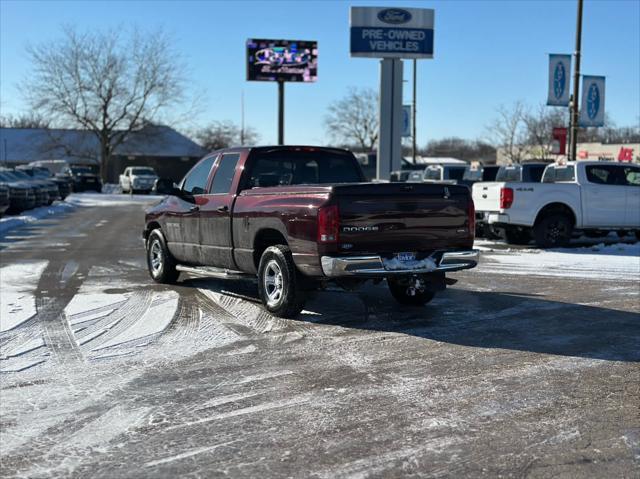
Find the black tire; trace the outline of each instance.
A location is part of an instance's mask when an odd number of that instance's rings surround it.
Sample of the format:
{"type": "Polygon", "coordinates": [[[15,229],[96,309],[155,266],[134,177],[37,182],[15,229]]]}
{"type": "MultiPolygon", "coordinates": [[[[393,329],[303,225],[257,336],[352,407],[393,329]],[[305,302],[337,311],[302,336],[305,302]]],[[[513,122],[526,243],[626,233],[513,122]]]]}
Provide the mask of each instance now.
{"type": "Polygon", "coordinates": [[[150,275],[153,280],[159,283],[176,283],[180,273],[176,269],[176,264],[175,260],[167,248],[164,238],[159,229],[155,229],[150,233],[146,243],[146,253],[148,270],[150,275]]]}
{"type": "Polygon", "coordinates": [[[571,238],[573,230],[573,222],[566,214],[558,213],[552,213],[539,219],[536,223],[533,230],[535,242],[538,246],[543,248],[567,246],[571,238]]]}
{"type": "Polygon", "coordinates": [[[409,287],[404,280],[397,278],[388,278],[387,281],[390,292],[396,301],[401,304],[409,306],[422,306],[434,299],[435,293],[431,291],[414,291],[414,295],[410,294],[409,287]]]}
{"type": "Polygon", "coordinates": [[[302,285],[303,281],[294,263],[291,251],[287,245],[276,245],[267,248],[263,253],[260,260],[258,271],[258,289],[260,298],[264,306],[270,313],[283,318],[292,318],[296,316],[302,311],[307,295],[302,285]]]}
{"type": "Polygon", "coordinates": [[[505,229],[505,238],[508,243],[516,245],[527,245],[531,240],[531,232],[527,229],[511,228],[509,227],[505,229]]]}

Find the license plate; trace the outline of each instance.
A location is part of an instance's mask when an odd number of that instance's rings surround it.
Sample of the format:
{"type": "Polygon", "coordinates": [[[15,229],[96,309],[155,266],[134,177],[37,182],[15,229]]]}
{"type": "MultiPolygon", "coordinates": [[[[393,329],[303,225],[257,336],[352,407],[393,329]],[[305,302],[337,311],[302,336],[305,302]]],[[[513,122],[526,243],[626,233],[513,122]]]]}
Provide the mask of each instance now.
{"type": "Polygon", "coordinates": [[[396,256],[397,259],[402,262],[408,262],[415,261],[416,259],[416,254],[411,252],[405,252],[401,253],[398,253],[396,256]]]}

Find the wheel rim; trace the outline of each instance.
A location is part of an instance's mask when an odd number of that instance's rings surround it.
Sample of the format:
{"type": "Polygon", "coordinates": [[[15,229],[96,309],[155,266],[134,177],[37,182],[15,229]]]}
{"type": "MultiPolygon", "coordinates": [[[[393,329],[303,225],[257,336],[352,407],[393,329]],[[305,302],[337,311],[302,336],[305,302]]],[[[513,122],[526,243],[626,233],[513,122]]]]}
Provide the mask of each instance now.
{"type": "Polygon", "coordinates": [[[149,255],[151,268],[153,274],[156,275],[162,270],[163,264],[163,252],[159,240],[155,239],[152,243],[149,251],[149,255]]]}
{"type": "Polygon", "coordinates": [[[559,221],[554,221],[549,224],[547,231],[547,239],[553,243],[556,243],[561,240],[567,238],[567,230],[566,226],[563,222],[559,221]]]}
{"type": "Polygon", "coordinates": [[[267,297],[267,306],[276,306],[280,301],[284,292],[284,280],[281,268],[275,260],[270,260],[266,266],[263,277],[263,284],[265,293],[267,297]]]}

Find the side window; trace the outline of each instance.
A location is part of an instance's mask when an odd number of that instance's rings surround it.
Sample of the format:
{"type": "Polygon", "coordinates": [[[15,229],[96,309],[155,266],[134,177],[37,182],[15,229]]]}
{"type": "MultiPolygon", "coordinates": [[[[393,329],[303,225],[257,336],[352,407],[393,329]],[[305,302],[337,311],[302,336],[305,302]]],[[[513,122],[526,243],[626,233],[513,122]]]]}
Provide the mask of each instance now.
{"type": "Polygon", "coordinates": [[[640,168],[636,167],[624,167],[624,175],[627,186],[640,186],[640,168]]]}
{"type": "Polygon", "coordinates": [[[236,167],[240,157],[236,152],[232,154],[224,154],[219,161],[219,163],[214,176],[210,192],[212,194],[218,194],[229,193],[234,178],[236,167]]]}
{"type": "Polygon", "coordinates": [[[586,173],[587,179],[590,183],[608,185],[619,185],[623,183],[618,180],[618,174],[620,171],[619,167],[608,165],[591,165],[586,167],[586,173]]]}
{"type": "Polygon", "coordinates": [[[216,157],[208,157],[203,160],[194,167],[188,174],[183,181],[182,190],[193,195],[200,195],[205,193],[208,179],[210,171],[216,157]]]}

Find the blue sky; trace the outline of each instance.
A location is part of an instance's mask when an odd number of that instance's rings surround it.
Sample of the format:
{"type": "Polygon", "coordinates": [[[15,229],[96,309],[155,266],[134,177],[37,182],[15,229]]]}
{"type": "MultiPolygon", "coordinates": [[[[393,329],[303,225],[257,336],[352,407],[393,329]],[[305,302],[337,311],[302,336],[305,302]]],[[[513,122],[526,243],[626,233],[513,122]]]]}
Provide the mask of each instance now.
{"type": "MultiPolygon", "coordinates": [[[[275,84],[245,81],[245,42],[247,38],[283,38],[319,41],[319,78],[316,84],[286,84],[286,142],[323,144],[328,141],[323,123],[327,105],[345,94],[349,86],[378,87],[378,59],[349,58],[349,5],[424,7],[435,9],[435,59],[418,62],[418,144],[446,136],[482,137],[498,106],[520,100],[534,106],[546,100],[548,53],[573,53],[575,37],[576,0],[496,1],[350,1],[116,1],[24,1],[0,0],[0,106],[2,114],[18,113],[26,109],[17,86],[30,73],[24,47],[58,38],[62,24],[73,24],[82,29],[126,28],[136,25],[142,29],[166,28],[188,68],[188,89],[205,94],[199,116],[192,119],[194,125],[216,120],[240,121],[240,96],[244,91],[246,123],[260,131],[262,143],[275,143],[277,132],[277,89],[275,84]]],[[[618,125],[637,125],[640,121],[640,0],[585,0],[584,12],[582,73],[607,76],[606,109],[618,125]]],[[[411,84],[405,82],[404,101],[411,102],[411,84]]],[[[411,64],[405,64],[405,79],[411,79],[411,64]]]]}

